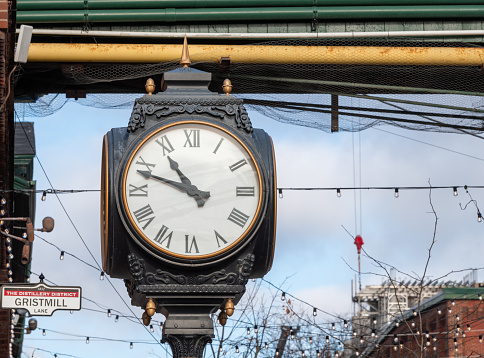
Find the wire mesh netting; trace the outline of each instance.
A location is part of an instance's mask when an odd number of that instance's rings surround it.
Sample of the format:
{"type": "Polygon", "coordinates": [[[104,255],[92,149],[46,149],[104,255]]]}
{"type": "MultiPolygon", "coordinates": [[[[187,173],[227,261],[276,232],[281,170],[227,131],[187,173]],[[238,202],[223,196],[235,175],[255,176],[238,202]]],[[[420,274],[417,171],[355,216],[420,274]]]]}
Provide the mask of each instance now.
{"type": "MultiPolygon", "coordinates": [[[[484,74],[482,66],[439,63],[413,64],[414,54],[432,49],[468,49],[480,47],[478,44],[424,39],[403,39],[398,41],[387,39],[315,39],[311,40],[283,40],[257,43],[250,46],[275,46],[298,52],[297,59],[291,62],[277,61],[273,63],[225,63],[218,58],[211,61],[193,63],[191,67],[212,73],[211,91],[222,92],[221,84],[225,78],[230,78],[233,85],[233,95],[244,99],[247,107],[281,122],[311,127],[326,131],[358,131],[384,124],[415,130],[480,134],[484,129],[483,119],[484,109],[484,74]],[[388,50],[399,50],[396,60],[388,64],[380,63],[388,50]],[[334,50],[351,49],[351,59],[344,55],[334,58],[334,50]]],[[[157,76],[179,67],[178,59],[169,62],[154,64],[75,64],[63,65],[48,79],[53,84],[68,86],[93,86],[102,84],[102,89],[76,100],[78,104],[100,108],[131,108],[135,98],[142,95],[140,87],[138,93],[118,93],[121,81],[127,82],[157,76]]],[[[74,101],[63,94],[51,93],[40,97],[33,102],[18,105],[17,109],[26,117],[38,117],[50,115],[64,106],[67,101],[74,101]]],[[[27,68],[17,74],[18,80],[37,78],[35,70],[27,68]]]]}

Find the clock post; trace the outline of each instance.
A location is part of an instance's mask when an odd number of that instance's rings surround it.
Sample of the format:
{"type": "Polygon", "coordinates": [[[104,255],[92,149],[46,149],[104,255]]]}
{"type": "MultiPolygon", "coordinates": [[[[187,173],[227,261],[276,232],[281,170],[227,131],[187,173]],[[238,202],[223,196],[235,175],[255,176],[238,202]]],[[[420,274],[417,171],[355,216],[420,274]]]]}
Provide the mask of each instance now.
{"type": "Polygon", "coordinates": [[[103,268],[111,277],[124,279],[133,305],[144,308],[143,323],[148,326],[154,313],[162,313],[166,318],[163,328],[162,342],[170,344],[174,357],[202,357],[205,346],[214,336],[214,323],[211,317],[216,315],[223,326],[244,293],[249,278],[262,278],[271,268],[274,253],[276,198],[274,150],[271,139],[262,129],[254,129],[241,100],[230,96],[231,84],[227,79],[224,83],[224,95],[210,92],[207,88],[212,75],[188,68],[165,73],[164,80],[168,86],[165,92],[154,95],[154,84],[148,80],[146,87],[148,94],[136,100],[127,128],[114,128],[104,136],[103,154],[101,208],[101,225],[103,268]]]}

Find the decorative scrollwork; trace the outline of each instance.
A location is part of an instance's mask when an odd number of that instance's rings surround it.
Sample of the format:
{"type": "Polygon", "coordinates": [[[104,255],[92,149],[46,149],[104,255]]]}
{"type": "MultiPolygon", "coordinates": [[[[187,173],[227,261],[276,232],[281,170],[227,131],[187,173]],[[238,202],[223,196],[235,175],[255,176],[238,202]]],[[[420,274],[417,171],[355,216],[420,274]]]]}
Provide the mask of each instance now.
{"type": "Polygon", "coordinates": [[[162,271],[163,270],[158,270],[157,269],[156,274],[152,273],[147,273],[145,277],[146,283],[152,285],[161,282],[165,284],[169,284],[174,282],[182,285],[186,284],[187,278],[183,275],[174,275],[168,272],[162,271]]]}
{"type": "Polygon", "coordinates": [[[207,99],[189,98],[172,99],[161,96],[150,96],[137,99],[134,106],[127,128],[128,132],[133,133],[139,128],[144,127],[147,116],[155,114],[158,119],[169,116],[173,114],[193,113],[202,114],[206,113],[221,120],[227,121],[231,119],[235,121],[237,128],[241,128],[248,133],[252,133],[253,128],[247,112],[240,99],[229,98],[229,99],[215,97],[207,99]]]}
{"type": "Polygon", "coordinates": [[[237,265],[238,272],[239,284],[244,285],[247,283],[255,261],[255,255],[251,254],[249,254],[243,259],[238,259],[238,267],[237,265]]]}
{"type": "Polygon", "coordinates": [[[207,281],[211,281],[208,283],[217,284],[220,282],[224,281],[228,284],[231,285],[236,283],[237,275],[234,273],[228,273],[224,270],[222,270],[210,274],[208,275],[201,275],[197,276],[197,283],[199,284],[203,284],[207,282],[207,281]]]}
{"type": "Polygon", "coordinates": [[[200,358],[202,357],[204,349],[207,344],[211,342],[211,339],[209,335],[183,336],[185,335],[164,335],[161,343],[168,343],[172,350],[173,358],[189,357],[200,358]]]}
{"type": "Polygon", "coordinates": [[[133,254],[129,254],[128,257],[128,261],[131,273],[135,282],[139,285],[143,283],[144,279],[144,275],[145,269],[144,261],[143,259],[139,259],[133,254]]]}

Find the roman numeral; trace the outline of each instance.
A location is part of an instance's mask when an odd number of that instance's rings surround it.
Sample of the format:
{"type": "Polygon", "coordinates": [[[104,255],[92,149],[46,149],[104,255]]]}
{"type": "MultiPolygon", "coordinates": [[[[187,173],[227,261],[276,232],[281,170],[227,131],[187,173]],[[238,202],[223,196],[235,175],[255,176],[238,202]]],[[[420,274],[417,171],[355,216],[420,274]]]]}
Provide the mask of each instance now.
{"type": "Polygon", "coordinates": [[[129,196],[142,196],[147,197],[148,195],[148,185],[146,184],[139,187],[137,187],[131,184],[129,184],[129,196]]]}
{"type": "Polygon", "coordinates": [[[171,231],[165,238],[165,235],[169,229],[164,225],[162,225],[162,227],[159,231],[155,237],[154,241],[158,242],[161,246],[166,241],[167,241],[166,246],[166,248],[169,248],[171,242],[173,231],[171,231]]]}
{"type": "Polygon", "coordinates": [[[200,147],[200,130],[193,130],[187,131],[189,130],[184,130],[185,135],[186,137],[186,141],[184,145],[185,148],[188,143],[189,147],[200,147]]]}
{"type": "Polygon", "coordinates": [[[218,247],[220,247],[220,243],[219,240],[223,242],[223,244],[227,244],[227,242],[218,232],[214,230],[215,236],[217,241],[218,247]]]}
{"type": "Polygon", "coordinates": [[[252,196],[252,198],[255,194],[255,188],[253,187],[241,187],[237,186],[236,189],[236,196],[252,196]]]}
{"type": "Polygon", "coordinates": [[[213,153],[216,154],[218,150],[224,139],[225,138],[221,138],[214,150],[213,153]]]}
{"type": "Polygon", "coordinates": [[[159,144],[163,149],[163,156],[167,155],[166,154],[165,152],[171,153],[174,149],[167,137],[166,135],[163,136],[159,138],[161,139],[156,139],[155,142],[159,144]]]}
{"type": "Polygon", "coordinates": [[[229,167],[232,172],[247,164],[247,161],[244,159],[241,160],[235,163],[230,166],[229,167]]]}
{"type": "Polygon", "coordinates": [[[137,221],[141,224],[142,222],[146,222],[144,226],[142,227],[144,231],[149,224],[150,224],[155,217],[156,216],[148,217],[154,213],[150,205],[147,205],[135,211],[132,212],[135,216],[137,221]]]}
{"type": "Polygon", "coordinates": [[[138,162],[137,160],[136,164],[144,165],[149,172],[151,173],[152,169],[152,168],[149,167],[155,167],[156,164],[146,163],[142,157],[140,155],[138,162]]]}
{"type": "Polygon", "coordinates": [[[199,253],[198,247],[196,241],[195,236],[193,236],[190,246],[189,243],[189,235],[185,235],[186,247],[186,253],[192,253],[192,249],[194,248],[195,249],[195,253],[199,253]]]}
{"type": "Polygon", "coordinates": [[[237,225],[241,227],[244,227],[247,222],[249,218],[249,216],[234,208],[227,219],[231,221],[237,225]]]}

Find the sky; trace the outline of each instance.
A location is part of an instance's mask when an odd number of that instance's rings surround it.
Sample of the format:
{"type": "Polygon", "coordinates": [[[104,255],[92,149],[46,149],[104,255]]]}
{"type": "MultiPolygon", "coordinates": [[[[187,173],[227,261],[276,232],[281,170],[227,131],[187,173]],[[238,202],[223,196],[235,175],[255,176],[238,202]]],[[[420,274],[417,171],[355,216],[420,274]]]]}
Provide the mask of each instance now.
{"type": "MultiPolygon", "coordinates": [[[[426,275],[434,280],[440,277],[460,281],[470,268],[484,268],[482,260],[484,223],[478,223],[476,207],[471,202],[464,211],[460,209],[471,199],[460,187],[455,197],[451,189],[430,190],[401,190],[397,199],[393,190],[344,190],[339,198],[334,190],[283,190],[283,198],[278,199],[276,249],[273,267],[264,279],[310,305],[338,316],[348,316],[352,314],[351,288],[358,269],[354,235],[361,234],[365,243],[362,261],[362,285],[380,284],[385,278],[373,258],[398,268],[397,279],[409,280],[405,273],[419,277],[425,268],[434,232],[435,217],[430,204],[431,200],[438,219],[434,245],[426,275]]],[[[51,317],[36,317],[39,329],[26,336],[24,342],[24,356],[40,358],[58,356],[91,357],[95,356],[112,357],[166,356],[167,346],[158,344],[160,329],[156,324],[153,336],[137,322],[123,316],[131,316],[129,298],[123,282],[118,279],[99,279],[100,250],[99,199],[102,137],[113,127],[123,127],[127,125],[131,109],[108,110],[82,106],[71,101],[59,111],[48,117],[24,119],[34,121],[37,155],[34,174],[38,189],[87,189],[95,191],[75,194],[49,195],[45,201],[40,200],[41,194],[37,195],[36,227],[40,227],[43,216],[53,216],[56,226],[52,233],[40,233],[34,242],[31,283],[38,283],[38,274],[43,273],[49,285],[82,286],[82,310],[78,312],[58,311],[51,317]],[[60,250],[67,252],[63,261],[59,259],[60,250]],[[107,308],[112,310],[112,317],[107,317],[107,308]],[[122,317],[115,322],[116,313],[122,317]]],[[[262,128],[273,138],[277,164],[277,187],[284,188],[394,187],[480,185],[484,172],[483,140],[468,135],[410,131],[382,125],[359,133],[338,132],[330,134],[319,130],[281,123],[250,110],[249,114],[254,128],[262,128]]],[[[484,202],[482,189],[469,189],[477,204],[484,202]]],[[[133,313],[141,318],[141,309],[132,306],[133,313]]],[[[165,319],[158,314],[153,318],[157,323],[165,319]]],[[[484,271],[479,271],[480,280],[484,279],[484,271]]],[[[321,315],[320,320],[332,318],[321,315]]]]}

